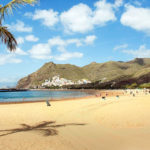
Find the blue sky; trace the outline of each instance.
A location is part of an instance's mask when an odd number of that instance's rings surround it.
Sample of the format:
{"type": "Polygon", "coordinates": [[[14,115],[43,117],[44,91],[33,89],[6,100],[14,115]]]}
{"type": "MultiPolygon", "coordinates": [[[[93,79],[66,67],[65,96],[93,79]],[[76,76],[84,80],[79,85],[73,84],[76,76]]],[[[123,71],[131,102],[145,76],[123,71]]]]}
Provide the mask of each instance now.
{"type": "MultiPolygon", "coordinates": [[[[18,46],[16,52],[10,53],[5,46],[1,44],[0,49],[0,87],[14,83],[19,79],[39,69],[44,63],[52,61],[55,63],[63,64],[68,63],[83,66],[88,64],[94,61],[99,63],[112,60],[117,61],[127,61],[139,57],[150,57],[150,1],[148,0],[74,0],[57,0],[53,1],[45,0],[41,0],[34,6],[25,6],[15,11],[13,15],[5,17],[5,21],[3,22],[14,35],[18,42],[18,46]]],[[[9,0],[5,0],[5,4],[10,1],[9,0]]]]}

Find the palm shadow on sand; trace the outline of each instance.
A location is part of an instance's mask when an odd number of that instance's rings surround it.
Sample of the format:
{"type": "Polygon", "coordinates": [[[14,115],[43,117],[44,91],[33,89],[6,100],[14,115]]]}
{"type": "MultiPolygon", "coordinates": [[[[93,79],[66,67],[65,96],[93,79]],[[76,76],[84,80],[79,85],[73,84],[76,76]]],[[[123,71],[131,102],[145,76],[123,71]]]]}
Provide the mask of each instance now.
{"type": "Polygon", "coordinates": [[[42,132],[44,136],[49,136],[58,135],[58,130],[55,128],[70,126],[82,126],[87,124],[81,123],[74,123],[60,124],[56,124],[56,122],[54,121],[44,121],[42,122],[32,126],[30,125],[25,124],[21,124],[22,127],[20,128],[11,129],[7,130],[0,130],[0,137],[5,136],[16,133],[20,132],[35,131],[42,132]]]}

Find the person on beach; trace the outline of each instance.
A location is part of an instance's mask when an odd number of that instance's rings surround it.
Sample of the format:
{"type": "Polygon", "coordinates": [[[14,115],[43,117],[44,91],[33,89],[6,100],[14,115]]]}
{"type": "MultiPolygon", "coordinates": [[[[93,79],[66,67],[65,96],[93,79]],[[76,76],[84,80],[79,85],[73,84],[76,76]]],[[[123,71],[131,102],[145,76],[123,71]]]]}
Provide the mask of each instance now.
{"type": "Polygon", "coordinates": [[[51,106],[48,100],[46,100],[46,102],[47,106],[51,106]]]}

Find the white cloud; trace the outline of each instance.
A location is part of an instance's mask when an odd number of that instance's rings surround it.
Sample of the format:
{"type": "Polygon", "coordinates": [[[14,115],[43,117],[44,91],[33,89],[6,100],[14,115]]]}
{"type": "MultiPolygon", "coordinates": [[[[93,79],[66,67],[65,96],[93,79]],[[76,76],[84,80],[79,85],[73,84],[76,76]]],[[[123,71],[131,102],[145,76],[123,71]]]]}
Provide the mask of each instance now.
{"type": "Polygon", "coordinates": [[[14,54],[21,55],[27,55],[27,53],[20,48],[18,46],[15,52],[14,50],[14,54]]]}
{"type": "Polygon", "coordinates": [[[60,55],[58,56],[55,56],[55,59],[60,61],[64,61],[72,58],[79,58],[83,57],[83,54],[78,52],[71,52],[73,53],[69,52],[65,52],[60,55]]]}
{"type": "Polygon", "coordinates": [[[10,63],[20,63],[23,61],[17,58],[15,58],[15,55],[11,54],[3,55],[5,54],[0,54],[0,59],[1,57],[0,61],[0,65],[2,65],[10,63]]]}
{"type": "Polygon", "coordinates": [[[32,27],[28,26],[25,25],[24,22],[23,22],[19,20],[18,19],[16,23],[17,24],[13,23],[10,25],[6,25],[11,29],[9,30],[20,32],[32,32],[32,27]]]}
{"type": "Polygon", "coordinates": [[[78,48],[79,47],[83,45],[82,40],[83,39],[79,39],[73,38],[75,39],[70,39],[66,41],[67,46],[68,45],[71,44],[75,44],[78,48]]]}
{"type": "Polygon", "coordinates": [[[122,4],[122,0],[116,0],[114,4],[108,3],[107,4],[106,0],[100,0],[94,4],[95,8],[95,10],[92,10],[88,5],[81,3],[77,5],[74,6],[67,11],[61,13],[60,18],[61,22],[64,26],[66,32],[76,32],[83,33],[87,32],[91,30],[96,26],[104,26],[107,22],[116,20],[115,13],[115,9],[121,6],[122,4]]]}
{"type": "Polygon", "coordinates": [[[138,48],[140,49],[134,50],[132,49],[128,50],[124,50],[121,52],[131,55],[136,58],[145,58],[150,57],[150,49],[148,49],[144,46],[146,45],[142,45],[138,48]]]}
{"type": "Polygon", "coordinates": [[[48,40],[48,44],[52,47],[54,46],[65,47],[69,45],[74,44],[78,47],[82,46],[83,44],[90,45],[88,44],[93,44],[94,40],[95,42],[96,36],[94,35],[89,35],[85,37],[85,40],[84,38],[80,38],[80,39],[75,38],[64,40],[59,37],[60,36],[52,38],[48,40]]]}
{"type": "Polygon", "coordinates": [[[70,32],[79,32],[83,33],[93,29],[93,23],[91,22],[92,16],[92,10],[86,5],[82,3],[77,5],[72,7],[72,8],[67,11],[63,12],[60,17],[61,19],[61,21],[64,26],[66,31],[68,32],[72,31],[70,32]]]}
{"type": "Polygon", "coordinates": [[[96,40],[96,36],[94,35],[90,35],[86,37],[84,41],[87,45],[94,44],[92,43],[96,40]]]}
{"type": "Polygon", "coordinates": [[[29,35],[25,37],[26,41],[35,42],[36,42],[40,39],[38,38],[33,35],[29,35]]]}
{"type": "Polygon", "coordinates": [[[83,42],[82,43],[83,39],[70,39],[64,40],[59,37],[55,37],[53,38],[48,40],[48,43],[52,50],[54,46],[57,46],[57,49],[60,53],[61,51],[61,54],[56,56],[53,56],[54,59],[61,61],[63,61],[74,58],[80,58],[84,55],[82,53],[76,52],[68,52],[66,48],[67,46],[71,44],[75,44],[77,47],[81,46],[83,42]]]}
{"type": "Polygon", "coordinates": [[[64,27],[66,33],[74,33],[78,32],[79,33],[84,33],[93,30],[95,26],[103,26],[107,23],[111,21],[115,21],[117,19],[115,15],[115,11],[121,6],[123,5],[123,0],[115,0],[114,3],[110,3],[105,0],[100,0],[95,3],[94,4],[94,8],[92,8],[85,4],[81,3],[75,5],[68,10],[65,11],[59,14],[58,12],[53,10],[54,9],[45,10],[47,9],[40,10],[36,10],[33,14],[29,12],[25,13],[25,16],[32,18],[34,20],[41,20],[41,23],[46,26],[48,27],[52,27],[58,23],[60,22],[64,27]]]}
{"type": "Polygon", "coordinates": [[[10,55],[13,57],[19,55],[28,55],[27,52],[24,51],[20,48],[18,46],[14,52],[7,51],[9,56],[10,55]]]}
{"type": "Polygon", "coordinates": [[[10,54],[12,54],[12,56],[19,55],[28,55],[27,52],[26,52],[20,48],[18,46],[14,52],[6,51],[10,54]]]}
{"type": "Polygon", "coordinates": [[[59,37],[55,37],[48,40],[49,45],[52,47],[54,46],[65,47],[71,44],[74,44],[78,47],[82,45],[82,39],[74,39],[76,38],[64,40],[62,39],[58,36],[59,37]]]}
{"type": "Polygon", "coordinates": [[[121,17],[121,20],[120,20],[123,25],[128,26],[136,30],[146,32],[144,33],[150,34],[150,9],[148,8],[138,8],[134,6],[130,5],[126,5],[126,10],[121,17]]]}
{"type": "Polygon", "coordinates": [[[31,42],[36,42],[40,39],[39,38],[34,36],[35,35],[30,34],[32,35],[28,35],[24,38],[25,37],[19,37],[16,39],[18,44],[22,44],[26,41],[24,40],[31,42]]]}
{"type": "Polygon", "coordinates": [[[22,37],[18,37],[16,40],[18,44],[23,44],[24,42],[24,38],[22,37]]]}
{"type": "Polygon", "coordinates": [[[108,21],[114,21],[116,20],[115,13],[113,8],[114,8],[113,6],[115,5],[108,3],[107,4],[105,0],[103,0],[101,1],[96,2],[94,6],[96,7],[96,10],[93,12],[94,14],[92,19],[93,25],[97,25],[101,26],[105,25],[108,21]]]}
{"type": "Polygon", "coordinates": [[[17,47],[15,51],[13,52],[7,51],[7,54],[0,54],[0,59],[1,57],[0,61],[0,65],[2,65],[10,63],[20,63],[23,61],[21,59],[17,58],[16,57],[16,56],[23,55],[28,55],[26,52],[21,49],[22,48],[17,47]]]}
{"type": "Polygon", "coordinates": [[[64,40],[63,40],[58,36],[59,37],[55,37],[48,40],[48,44],[52,47],[53,46],[65,46],[66,44],[64,40]]]}
{"type": "MultiPolygon", "coordinates": [[[[51,27],[55,25],[59,20],[58,16],[58,12],[54,12],[51,8],[50,10],[36,10],[35,12],[32,16],[32,19],[35,20],[41,20],[42,24],[46,26],[51,27]]],[[[26,16],[31,16],[31,15],[28,14],[30,13],[26,14],[26,16]]]]}
{"type": "Polygon", "coordinates": [[[117,50],[124,49],[128,47],[128,44],[121,44],[123,45],[118,45],[114,47],[115,52],[117,50]]]}
{"type": "Polygon", "coordinates": [[[123,0],[116,0],[114,4],[114,7],[119,7],[123,5],[123,0]]]}
{"type": "Polygon", "coordinates": [[[48,43],[51,47],[56,46],[63,48],[61,47],[67,47],[68,45],[75,44],[77,48],[78,47],[79,47],[86,44],[87,45],[93,44],[96,38],[96,36],[94,35],[89,35],[84,38],[81,38],[77,39],[79,38],[75,38],[64,40],[59,37],[60,36],[52,38],[48,40],[48,43]]]}
{"type": "Polygon", "coordinates": [[[50,59],[51,58],[50,53],[51,55],[51,50],[49,45],[47,44],[39,43],[41,44],[34,45],[29,51],[29,52],[31,55],[31,57],[38,59],[50,59]]]}
{"type": "Polygon", "coordinates": [[[75,38],[69,39],[62,39],[62,38],[58,36],[59,37],[54,37],[48,40],[48,42],[44,44],[42,43],[34,45],[28,52],[29,52],[32,58],[39,59],[53,59],[51,58],[58,60],[65,60],[73,58],[80,58],[84,55],[82,53],[76,52],[70,52],[67,50],[67,46],[71,45],[75,45],[77,47],[84,45],[86,45],[93,44],[93,43],[96,38],[96,36],[94,35],[90,35],[84,38],[79,39],[75,38]],[[52,55],[52,52],[54,49],[55,47],[57,51],[61,54],[56,56],[52,55]]]}

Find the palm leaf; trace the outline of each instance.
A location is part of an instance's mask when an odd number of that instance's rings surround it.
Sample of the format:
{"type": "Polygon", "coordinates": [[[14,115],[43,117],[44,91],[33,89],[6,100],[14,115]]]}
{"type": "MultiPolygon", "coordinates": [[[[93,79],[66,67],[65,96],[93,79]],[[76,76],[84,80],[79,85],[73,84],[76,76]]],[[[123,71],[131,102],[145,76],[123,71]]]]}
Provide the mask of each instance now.
{"type": "Polygon", "coordinates": [[[17,8],[21,6],[19,5],[23,5],[23,6],[27,4],[30,4],[31,5],[35,3],[36,2],[38,1],[36,0],[13,0],[11,1],[7,4],[4,6],[0,5],[0,8],[1,20],[3,19],[5,14],[8,15],[8,14],[12,14],[13,11],[12,10],[17,8]]]}
{"type": "Polygon", "coordinates": [[[2,43],[6,44],[8,49],[11,51],[12,51],[16,50],[17,42],[14,37],[7,29],[8,28],[4,26],[0,26],[0,38],[2,42],[2,43]]]}

